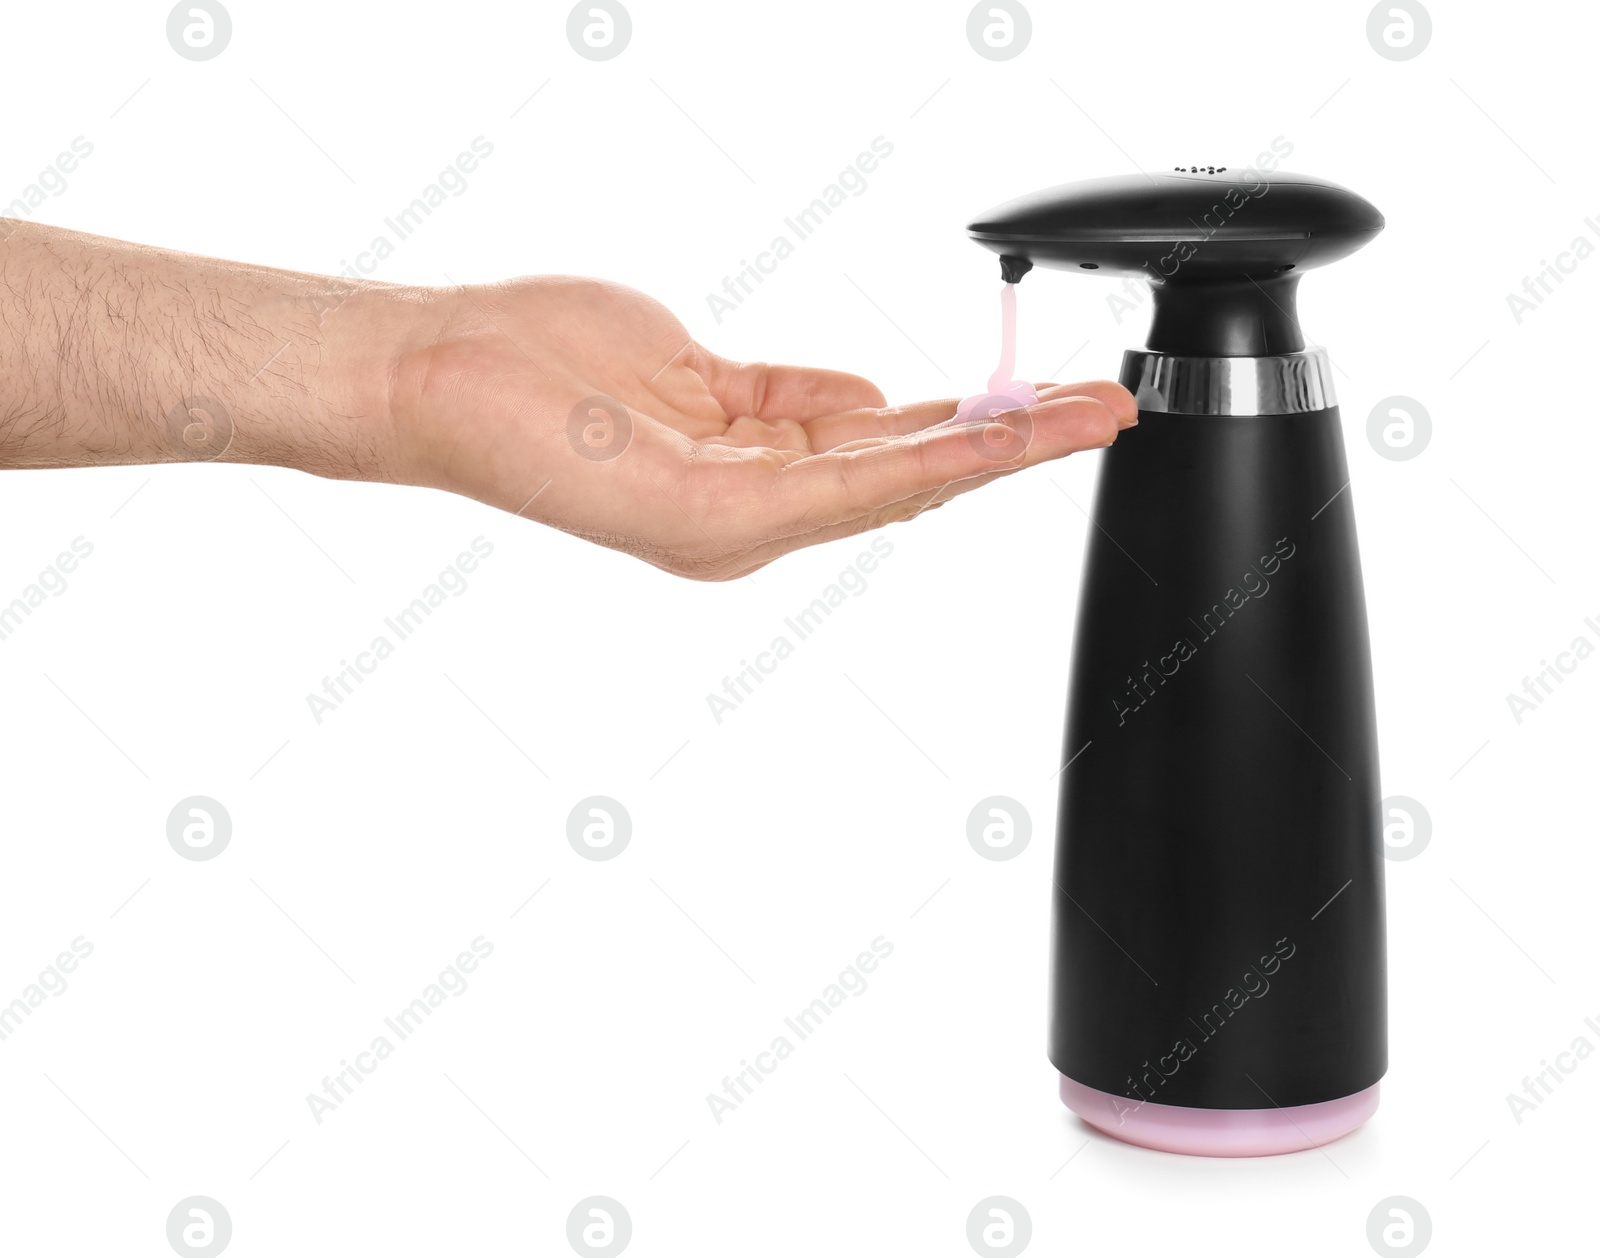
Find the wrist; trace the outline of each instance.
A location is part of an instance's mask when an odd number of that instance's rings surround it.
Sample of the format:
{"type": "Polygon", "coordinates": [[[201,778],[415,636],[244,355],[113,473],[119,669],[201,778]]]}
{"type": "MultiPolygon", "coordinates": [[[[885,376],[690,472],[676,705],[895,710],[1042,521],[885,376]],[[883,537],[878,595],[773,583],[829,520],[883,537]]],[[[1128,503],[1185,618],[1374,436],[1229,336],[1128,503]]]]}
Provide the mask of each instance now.
{"type": "MultiPolygon", "coordinates": [[[[525,365],[547,382],[549,357],[516,327],[515,316],[496,306],[484,289],[442,288],[391,291],[378,320],[386,326],[387,359],[380,365],[392,452],[391,479],[404,484],[444,490],[512,511],[529,496],[520,486],[535,470],[525,461],[527,441],[540,429],[528,420],[539,409],[540,391],[531,381],[516,378],[525,365]],[[500,402],[510,397],[527,409],[508,427],[500,402]],[[516,360],[508,373],[507,357],[516,360]],[[505,457],[514,448],[520,457],[505,457]]],[[[525,297],[540,280],[517,281],[519,292],[525,297]]]]}
{"type": "Polygon", "coordinates": [[[173,458],[277,465],[329,478],[377,481],[401,481],[404,458],[396,443],[391,384],[393,366],[421,324],[422,290],[319,276],[277,273],[266,276],[240,276],[237,285],[228,285],[237,301],[226,373],[209,373],[215,385],[208,389],[204,372],[192,385],[185,379],[175,391],[199,394],[169,401],[167,427],[173,458]],[[195,426],[183,429],[184,407],[192,401],[195,426]]]}

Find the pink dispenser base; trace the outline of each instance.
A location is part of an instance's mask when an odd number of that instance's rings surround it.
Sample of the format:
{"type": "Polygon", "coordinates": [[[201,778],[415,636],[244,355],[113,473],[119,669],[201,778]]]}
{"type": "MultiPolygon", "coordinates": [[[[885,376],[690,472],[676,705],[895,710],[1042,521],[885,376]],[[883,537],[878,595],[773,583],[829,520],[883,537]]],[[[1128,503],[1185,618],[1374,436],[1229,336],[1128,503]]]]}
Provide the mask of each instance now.
{"type": "Polygon", "coordinates": [[[1352,1095],[1317,1103],[1282,1108],[1228,1110],[1195,1108],[1135,1101],[1089,1088],[1061,1075],[1060,1096],[1065,1105],[1092,1126],[1110,1136],[1135,1145],[1174,1153],[1215,1157],[1253,1157],[1303,1151],[1334,1141],[1356,1129],[1376,1112],[1379,1095],[1378,1083],[1352,1095]]]}

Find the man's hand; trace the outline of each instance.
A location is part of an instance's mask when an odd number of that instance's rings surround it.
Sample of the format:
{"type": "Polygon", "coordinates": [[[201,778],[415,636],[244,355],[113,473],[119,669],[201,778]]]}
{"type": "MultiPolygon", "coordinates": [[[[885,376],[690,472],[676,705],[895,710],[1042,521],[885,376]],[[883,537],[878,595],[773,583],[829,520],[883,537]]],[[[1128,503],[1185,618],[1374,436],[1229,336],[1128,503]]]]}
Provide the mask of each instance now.
{"type": "Polygon", "coordinates": [[[955,399],[891,408],[869,381],[839,372],[732,362],[707,351],[658,303],[625,287],[582,278],[540,277],[481,287],[422,289],[334,280],[199,258],[46,228],[6,223],[15,229],[0,247],[0,466],[57,466],[201,459],[275,463],[336,477],[394,481],[447,489],[636,555],[671,572],[711,581],[742,576],[790,550],[911,517],[1021,467],[1108,443],[1137,417],[1132,396],[1113,382],[1040,387],[1040,404],[987,423],[954,426],[955,399]]]}
{"type": "Polygon", "coordinates": [[[657,302],[626,287],[574,277],[543,277],[437,294],[442,317],[434,341],[404,355],[397,365],[393,408],[401,446],[416,458],[405,477],[458,492],[629,552],[681,575],[713,580],[740,577],[790,550],[904,520],[1018,467],[1109,443],[1137,414],[1132,397],[1116,383],[1045,387],[1038,405],[994,423],[953,428],[954,399],[888,409],[878,388],[860,377],[833,371],[727,361],[695,343],[681,323],[657,302]]]}

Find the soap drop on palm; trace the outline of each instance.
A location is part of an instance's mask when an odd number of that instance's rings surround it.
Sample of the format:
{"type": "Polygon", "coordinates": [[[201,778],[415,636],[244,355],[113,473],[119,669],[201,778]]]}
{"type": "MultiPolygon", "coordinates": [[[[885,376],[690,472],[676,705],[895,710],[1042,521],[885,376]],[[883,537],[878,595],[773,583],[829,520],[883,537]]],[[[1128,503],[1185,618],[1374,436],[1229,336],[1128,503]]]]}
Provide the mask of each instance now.
{"type": "Polygon", "coordinates": [[[986,422],[998,415],[1038,403],[1037,392],[1030,383],[1011,379],[1015,368],[1016,346],[1016,284],[1004,283],[1001,292],[1001,347],[999,364],[988,382],[987,392],[962,399],[954,418],[956,423],[986,422]]]}

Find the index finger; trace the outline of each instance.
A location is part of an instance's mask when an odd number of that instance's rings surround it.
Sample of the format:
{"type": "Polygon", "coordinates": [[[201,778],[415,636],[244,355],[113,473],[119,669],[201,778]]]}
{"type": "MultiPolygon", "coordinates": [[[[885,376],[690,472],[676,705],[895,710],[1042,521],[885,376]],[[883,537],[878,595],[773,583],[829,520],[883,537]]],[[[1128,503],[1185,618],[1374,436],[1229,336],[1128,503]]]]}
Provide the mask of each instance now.
{"type": "Polygon", "coordinates": [[[961,480],[1013,471],[1081,450],[1110,445],[1120,428],[1116,415],[1101,401],[1088,397],[1063,397],[1009,414],[989,423],[935,428],[802,457],[770,471],[776,482],[762,499],[773,526],[800,524],[815,528],[850,520],[924,492],[932,493],[961,480]]]}
{"type": "MultiPolygon", "coordinates": [[[[957,399],[941,399],[893,408],[862,408],[812,419],[804,423],[813,450],[821,452],[864,439],[911,434],[950,419],[956,414],[957,399]]],[[[1137,404],[1126,388],[1112,381],[1092,381],[1078,384],[1038,386],[1040,403],[1066,397],[1085,397],[1097,400],[1110,409],[1122,426],[1129,426],[1137,415],[1137,404]]]]}
{"type": "Polygon", "coordinates": [[[868,379],[842,371],[758,362],[740,363],[704,351],[690,363],[730,420],[747,416],[765,420],[787,419],[801,421],[854,409],[883,407],[886,401],[881,391],[868,379]]]}

